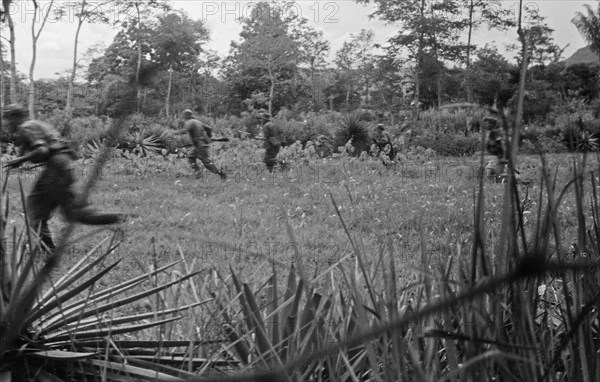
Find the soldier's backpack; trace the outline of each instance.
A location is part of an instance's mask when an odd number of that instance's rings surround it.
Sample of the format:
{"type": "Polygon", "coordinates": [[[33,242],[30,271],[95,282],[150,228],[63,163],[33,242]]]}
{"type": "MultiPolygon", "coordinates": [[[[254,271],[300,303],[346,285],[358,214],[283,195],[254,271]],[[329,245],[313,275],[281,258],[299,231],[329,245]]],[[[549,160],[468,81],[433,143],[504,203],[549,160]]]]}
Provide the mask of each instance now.
{"type": "Polygon", "coordinates": [[[203,124],[203,127],[205,131],[208,138],[212,138],[213,134],[213,128],[205,124],[203,124]]]}

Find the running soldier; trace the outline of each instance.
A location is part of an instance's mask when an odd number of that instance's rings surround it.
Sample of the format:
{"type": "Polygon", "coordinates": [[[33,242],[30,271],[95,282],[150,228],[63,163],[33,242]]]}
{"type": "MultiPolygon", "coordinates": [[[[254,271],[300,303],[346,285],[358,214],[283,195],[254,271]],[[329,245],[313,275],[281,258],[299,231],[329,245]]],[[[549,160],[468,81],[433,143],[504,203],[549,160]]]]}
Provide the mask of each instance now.
{"type": "Polygon", "coordinates": [[[212,141],[211,139],[212,131],[210,128],[197,119],[193,118],[193,112],[187,109],[182,112],[182,118],[184,122],[183,130],[175,132],[175,134],[189,134],[191,140],[194,148],[192,152],[188,157],[188,160],[197,178],[201,178],[200,169],[196,160],[200,160],[207,169],[213,173],[218,174],[221,178],[221,180],[226,180],[227,176],[223,170],[216,167],[216,165],[209,159],[209,146],[212,141]]]}
{"type": "Polygon", "coordinates": [[[265,149],[264,162],[269,172],[273,172],[275,165],[279,163],[276,158],[281,148],[281,142],[280,137],[281,133],[279,127],[271,120],[271,116],[267,113],[261,113],[260,116],[263,121],[262,133],[264,140],[263,146],[265,149]]]}
{"type": "Polygon", "coordinates": [[[503,137],[503,133],[499,128],[497,119],[490,117],[486,117],[483,121],[483,129],[487,132],[486,143],[486,149],[493,157],[489,159],[485,169],[485,173],[488,178],[496,180],[497,182],[501,182],[506,175],[506,166],[507,164],[506,153],[507,155],[505,142],[503,137]]]}
{"type": "Polygon", "coordinates": [[[56,209],[60,207],[68,221],[91,225],[107,225],[124,221],[125,215],[121,214],[99,213],[92,209],[74,190],[75,181],[71,169],[71,162],[78,157],[67,143],[61,140],[59,133],[50,125],[44,122],[36,120],[27,120],[29,114],[21,105],[13,104],[5,106],[2,114],[8,124],[8,132],[15,144],[20,147],[22,156],[8,162],[3,166],[7,168],[16,168],[28,161],[37,164],[46,165],[26,200],[27,216],[30,226],[38,233],[43,250],[50,251],[55,250],[55,244],[48,226],[48,221],[56,209]]]}

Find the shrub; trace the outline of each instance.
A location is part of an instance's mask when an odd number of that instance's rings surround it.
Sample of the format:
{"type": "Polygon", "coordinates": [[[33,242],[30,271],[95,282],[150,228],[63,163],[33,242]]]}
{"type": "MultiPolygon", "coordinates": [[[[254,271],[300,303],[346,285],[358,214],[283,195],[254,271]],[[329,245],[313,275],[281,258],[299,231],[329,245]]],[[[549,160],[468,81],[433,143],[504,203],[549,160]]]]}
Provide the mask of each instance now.
{"type": "Polygon", "coordinates": [[[480,149],[481,142],[478,135],[474,135],[466,137],[464,135],[452,134],[433,134],[429,133],[412,139],[409,145],[410,147],[414,147],[418,146],[431,149],[441,156],[470,156],[480,149]]]}
{"type": "Polygon", "coordinates": [[[485,114],[485,111],[482,107],[481,109],[469,110],[464,110],[460,109],[455,111],[443,109],[441,110],[430,110],[426,111],[421,114],[421,119],[416,123],[417,127],[431,131],[449,133],[463,133],[467,130],[470,130],[473,122],[482,120],[485,114]]]}
{"type": "Polygon", "coordinates": [[[72,119],[69,124],[69,134],[67,137],[72,143],[78,147],[81,147],[94,141],[100,141],[105,138],[105,136],[108,130],[108,123],[96,116],[91,116],[87,117],[81,117],[72,119]]]}
{"type": "Polygon", "coordinates": [[[358,112],[353,112],[343,116],[341,123],[341,129],[338,130],[335,139],[335,146],[338,147],[344,146],[351,140],[354,148],[353,153],[354,156],[359,156],[364,151],[369,151],[370,139],[367,127],[368,116],[366,113],[358,112]]]}

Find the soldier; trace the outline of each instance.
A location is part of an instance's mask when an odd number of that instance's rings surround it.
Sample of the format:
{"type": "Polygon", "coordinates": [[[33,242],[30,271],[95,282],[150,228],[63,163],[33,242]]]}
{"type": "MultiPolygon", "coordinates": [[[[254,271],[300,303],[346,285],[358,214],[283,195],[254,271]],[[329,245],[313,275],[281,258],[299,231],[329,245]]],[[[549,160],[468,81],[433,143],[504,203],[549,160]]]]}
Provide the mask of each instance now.
{"type": "Polygon", "coordinates": [[[45,164],[45,167],[27,198],[26,205],[29,224],[39,235],[43,250],[51,251],[56,247],[48,226],[48,221],[56,208],[60,207],[68,221],[91,225],[104,225],[116,223],[124,220],[125,215],[121,214],[99,213],[89,207],[86,201],[74,192],[74,178],[70,167],[72,160],[77,158],[76,153],[61,139],[57,131],[49,124],[36,120],[27,121],[28,113],[21,105],[13,104],[5,107],[3,111],[3,116],[8,124],[8,132],[11,137],[20,148],[23,155],[6,163],[4,167],[15,168],[28,161],[38,164],[45,164]]]}
{"type": "Polygon", "coordinates": [[[189,163],[194,171],[197,179],[201,177],[200,169],[197,163],[199,159],[208,170],[220,176],[222,180],[226,180],[227,177],[225,173],[222,169],[218,169],[209,157],[209,145],[212,141],[211,138],[212,130],[197,119],[193,118],[193,112],[187,109],[182,112],[182,118],[184,122],[183,130],[178,131],[174,134],[189,134],[191,140],[194,147],[193,151],[188,158],[189,163]]]}
{"type": "Polygon", "coordinates": [[[392,141],[391,135],[385,131],[383,124],[379,123],[376,127],[375,131],[372,138],[375,144],[378,148],[380,152],[385,152],[392,161],[395,156],[395,152],[392,141]],[[389,149],[385,149],[389,146],[389,149]]]}
{"type": "Polygon", "coordinates": [[[493,157],[488,162],[485,168],[485,175],[489,178],[495,179],[497,181],[501,181],[506,174],[506,166],[507,162],[506,157],[506,148],[502,131],[499,129],[498,122],[494,117],[486,117],[483,121],[483,127],[487,133],[486,144],[486,149],[493,157]]]}
{"type": "Polygon", "coordinates": [[[271,117],[268,113],[264,112],[259,115],[263,121],[262,134],[264,139],[264,143],[263,147],[265,147],[264,162],[269,172],[273,172],[274,166],[279,163],[276,158],[281,148],[280,134],[280,129],[275,123],[271,121],[271,117]]]}

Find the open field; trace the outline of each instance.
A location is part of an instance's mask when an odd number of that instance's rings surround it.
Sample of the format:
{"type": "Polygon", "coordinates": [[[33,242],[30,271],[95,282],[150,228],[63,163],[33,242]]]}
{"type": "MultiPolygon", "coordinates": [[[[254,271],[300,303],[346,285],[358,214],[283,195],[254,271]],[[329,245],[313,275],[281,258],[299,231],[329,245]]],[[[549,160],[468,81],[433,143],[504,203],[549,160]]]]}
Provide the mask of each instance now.
{"type": "MultiPolygon", "coordinates": [[[[158,357],[179,369],[161,369],[179,375],[207,377],[236,371],[250,373],[307,357],[294,371],[303,380],[356,380],[350,376],[376,372],[380,363],[393,366],[379,370],[382,377],[407,380],[458,379],[462,373],[485,381],[497,375],[545,380],[543,375],[552,372],[556,380],[568,380],[571,373],[595,373],[581,364],[594,350],[594,331],[576,327],[585,320],[594,326],[597,319],[589,310],[594,303],[595,273],[589,270],[581,279],[574,273],[525,275],[503,281],[501,265],[510,263],[500,242],[505,185],[484,181],[483,227],[475,230],[474,205],[479,185],[477,158],[418,158],[387,168],[377,161],[342,158],[294,163],[288,172],[267,173],[261,164],[219,163],[227,168],[230,180],[223,182],[215,175],[204,171],[202,179],[194,179],[185,159],[150,157],[113,158],[106,167],[90,201],[100,209],[126,212],[132,215],[120,228],[124,243],[106,259],[124,259],[97,287],[107,288],[182,258],[183,263],[144,282],[145,289],[173,280],[178,287],[118,308],[106,318],[110,321],[124,316],[133,317],[199,302],[203,304],[180,321],[129,334],[112,336],[115,341],[164,339],[184,341],[175,354],[161,348],[147,357],[158,357]],[[384,334],[368,334],[358,350],[332,351],[320,362],[321,349],[361,337],[362,328],[376,332],[383,325],[394,325],[397,335],[375,347],[367,340],[384,334]],[[489,270],[472,272],[474,232],[483,233],[483,257],[489,270]],[[216,340],[220,343],[187,347],[190,340],[216,340]],[[193,270],[203,271],[189,281],[176,281],[193,270]],[[226,372],[219,364],[235,361],[226,372]],[[487,293],[486,283],[500,283],[487,293]],[[511,359],[508,369],[497,369],[511,359]],[[410,362],[406,368],[395,362],[410,362]],[[179,360],[168,359],[178,353],[179,360]]],[[[519,208],[529,248],[540,245],[548,259],[556,261],[582,260],[573,257],[582,218],[591,228],[590,193],[586,188],[581,214],[571,188],[559,204],[554,235],[545,251],[542,242],[551,236],[545,228],[543,237],[533,238],[540,201],[547,200],[545,188],[540,191],[541,162],[539,158],[520,156],[519,208]]],[[[73,243],[69,245],[55,274],[55,279],[109,233],[78,225],[73,243]]],[[[574,176],[570,164],[576,156],[558,155],[547,158],[549,173],[555,174],[558,191],[574,176]]],[[[11,218],[9,228],[23,226],[18,203],[18,176],[12,173],[8,183],[11,218]]],[[[84,349],[105,353],[105,359],[120,359],[123,349],[91,345],[84,349]]],[[[21,171],[20,177],[26,193],[36,178],[36,169],[21,171]]],[[[92,163],[77,162],[73,170],[80,181],[86,178],[92,163]]],[[[51,221],[56,233],[65,225],[59,215],[51,221]]],[[[133,356],[127,362],[143,362],[143,357],[133,356]]],[[[518,256],[530,256],[529,250],[518,256]]]]}
{"type": "MultiPolygon", "coordinates": [[[[383,248],[392,248],[400,266],[416,266],[421,252],[428,253],[428,265],[432,266],[458,250],[469,257],[472,242],[474,197],[478,183],[477,174],[479,158],[438,159],[399,163],[390,169],[375,161],[325,160],[293,165],[289,172],[268,173],[261,164],[229,164],[229,180],[222,183],[216,175],[205,170],[202,179],[195,179],[185,159],[166,159],[156,156],[144,159],[115,158],[106,167],[91,200],[99,209],[126,212],[133,215],[123,226],[125,237],[120,250],[131,267],[137,260],[145,264],[153,252],[162,263],[179,257],[178,248],[190,259],[195,259],[199,267],[214,267],[221,271],[232,265],[241,271],[252,273],[267,259],[273,258],[284,264],[290,264],[293,252],[292,241],[285,228],[288,220],[303,258],[313,271],[322,270],[351,252],[350,242],[331,200],[336,203],[352,237],[359,242],[366,253],[376,254],[383,248]]],[[[522,157],[520,166],[524,182],[520,186],[525,211],[535,212],[542,166],[538,157],[522,157]]],[[[493,247],[498,233],[504,186],[487,181],[485,185],[485,218],[489,236],[487,244],[493,247]]],[[[574,209],[574,198],[567,198],[561,216],[565,243],[575,242],[576,234],[568,212],[574,209]]],[[[564,184],[572,175],[567,155],[549,157],[549,167],[558,170],[558,184],[564,184]]],[[[66,252],[71,257],[66,266],[95,244],[87,239],[86,244],[76,243],[66,252]]],[[[86,176],[91,164],[79,161],[74,168],[75,175],[81,182],[86,176]]],[[[25,191],[33,184],[36,174],[35,170],[20,171],[25,191]]],[[[8,185],[13,195],[18,195],[18,175],[12,174],[8,185]]],[[[63,223],[58,213],[51,224],[56,234],[63,223]]],[[[93,230],[80,225],[75,232],[82,234],[93,230]]],[[[16,198],[11,198],[12,209],[21,210],[16,198]]]]}

